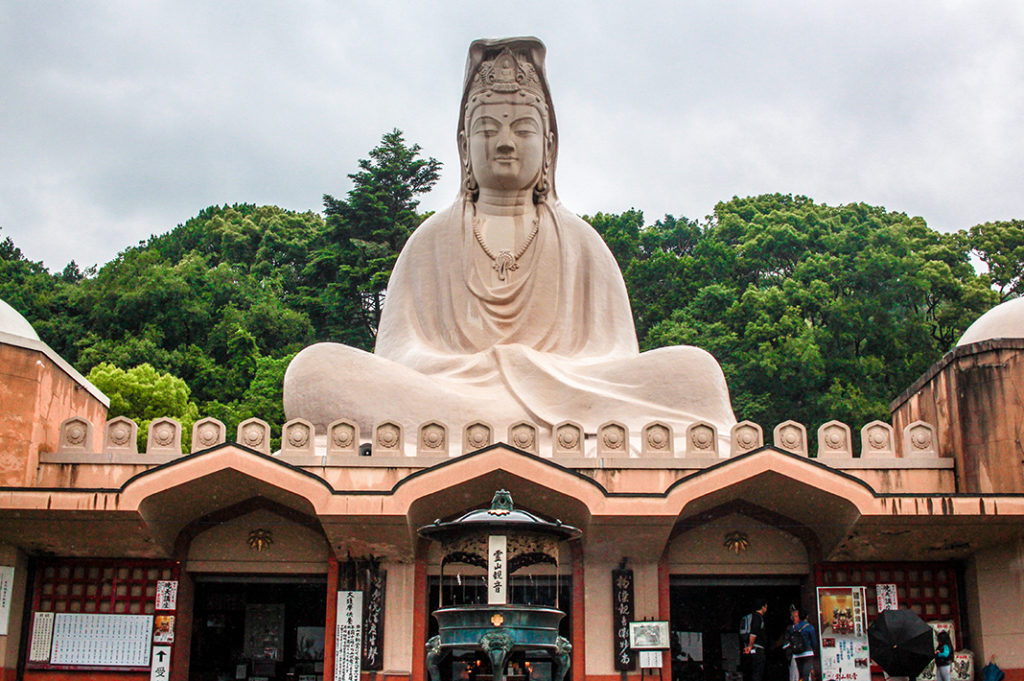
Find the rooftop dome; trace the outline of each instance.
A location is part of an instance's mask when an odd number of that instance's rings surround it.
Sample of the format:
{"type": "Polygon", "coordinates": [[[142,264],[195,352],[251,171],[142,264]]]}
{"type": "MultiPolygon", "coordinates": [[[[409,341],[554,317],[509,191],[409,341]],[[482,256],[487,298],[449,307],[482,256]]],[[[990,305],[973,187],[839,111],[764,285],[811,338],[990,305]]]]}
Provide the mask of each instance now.
{"type": "Polygon", "coordinates": [[[17,311],[0,298],[0,332],[33,340],[40,340],[32,325],[17,311]]]}
{"type": "Polygon", "coordinates": [[[1001,338],[1024,338],[1024,298],[1014,298],[998,305],[991,309],[976,320],[964,333],[957,343],[957,347],[983,341],[1001,338]]]}

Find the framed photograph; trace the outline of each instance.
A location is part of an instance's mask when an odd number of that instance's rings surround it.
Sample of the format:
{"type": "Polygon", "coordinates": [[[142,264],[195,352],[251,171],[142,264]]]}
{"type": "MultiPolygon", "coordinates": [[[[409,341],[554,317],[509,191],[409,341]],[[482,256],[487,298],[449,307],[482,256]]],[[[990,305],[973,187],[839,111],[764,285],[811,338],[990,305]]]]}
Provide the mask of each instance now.
{"type": "Polygon", "coordinates": [[[629,624],[630,647],[635,650],[664,650],[670,648],[669,625],[668,621],[634,621],[629,624]]]}

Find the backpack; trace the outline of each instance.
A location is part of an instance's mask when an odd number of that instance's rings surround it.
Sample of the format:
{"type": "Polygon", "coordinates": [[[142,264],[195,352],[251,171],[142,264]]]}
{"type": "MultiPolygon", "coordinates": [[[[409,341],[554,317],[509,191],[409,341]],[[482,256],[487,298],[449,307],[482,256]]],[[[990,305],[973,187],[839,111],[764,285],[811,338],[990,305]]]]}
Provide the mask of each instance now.
{"type": "Polygon", "coordinates": [[[808,652],[809,648],[806,639],[800,631],[792,627],[791,626],[787,632],[787,641],[790,653],[796,655],[808,652]]]}

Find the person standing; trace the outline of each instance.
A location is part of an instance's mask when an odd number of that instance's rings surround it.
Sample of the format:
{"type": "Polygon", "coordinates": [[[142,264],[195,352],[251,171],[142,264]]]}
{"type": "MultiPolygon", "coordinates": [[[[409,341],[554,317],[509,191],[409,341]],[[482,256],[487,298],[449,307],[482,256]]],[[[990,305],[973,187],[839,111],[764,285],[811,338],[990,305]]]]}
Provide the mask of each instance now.
{"type": "Polygon", "coordinates": [[[948,631],[940,631],[937,636],[937,645],[935,653],[935,660],[937,681],[950,681],[950,668],[953,657],[953,646],[950,635],[948,631]]]}
{"type": "Polygon", "coordinates": [[[792,657],[796,664],[799,681],[811,681],[811,677],[814,667],[815,650],[817,645],[815,628],[806,619],[806,612],[798,608],[794,608],[790,610],[791,622],[786,631],[786,641],[783,647],[792,657]]]}
{"type": "Polygon", "coordinates": [[[743,658],[747,681],[763,681],[766,660],[764,616],[768,608],[767,600],[760,598],[755,601],[754,610],[742,618],[740,629],[741,644],[743,651],[743,658]]]}

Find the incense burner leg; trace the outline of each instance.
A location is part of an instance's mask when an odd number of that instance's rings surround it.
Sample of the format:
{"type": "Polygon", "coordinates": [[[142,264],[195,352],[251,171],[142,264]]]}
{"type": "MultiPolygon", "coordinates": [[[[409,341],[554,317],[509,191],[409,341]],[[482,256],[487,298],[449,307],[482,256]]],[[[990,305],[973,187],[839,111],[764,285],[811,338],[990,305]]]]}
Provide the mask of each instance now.
{"type": "Polygon", "coordinates": [[[556,649],[552,656],[553,666],[552,681],[564,681],[566,675],[571,665],[571,658],[572,644],[564,637],[558,636],[556,640],[556,649]]]}
{"type": "Polygon", "coordinates": [[[448,651],[440,646],[440,636],[434,636],[426,642],[426,665],[430,681],[441,681],[441,674],[439,668],[440,661],[446,656],[448,651]]]}
{"type": "Polygon", "coordinates": [[[484,635],[480,640],[479,644],[481,648],[489,657],[492,668],[493,681],[504,681],[505,673],[505,666],[508,656],[514,645],[514,641],[509,634],[499,631],[493,631],[484,635]]]}

